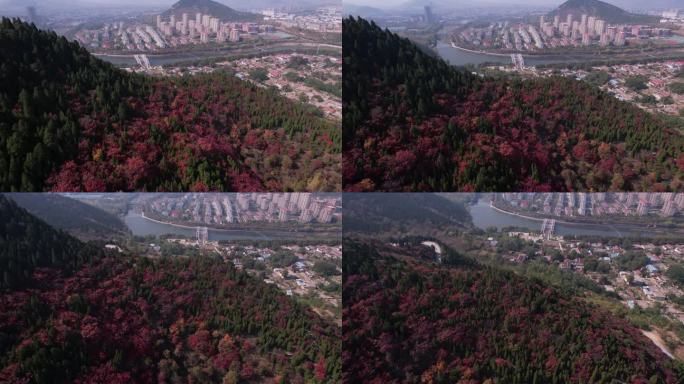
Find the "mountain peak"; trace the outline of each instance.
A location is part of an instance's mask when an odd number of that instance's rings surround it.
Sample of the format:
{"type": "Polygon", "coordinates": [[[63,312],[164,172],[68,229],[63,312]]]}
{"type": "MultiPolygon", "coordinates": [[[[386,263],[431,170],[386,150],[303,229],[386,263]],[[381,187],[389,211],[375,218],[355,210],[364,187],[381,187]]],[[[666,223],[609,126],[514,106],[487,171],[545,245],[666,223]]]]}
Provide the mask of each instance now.
{"type": "MultiPolygon", "coordinates": [[[[216,2],[212,0],[180,0],[172,5],[172,9],[186,7],[195,7],[193,6],[203,7],[224,6],[223,4],[216,2]]],[[[227,8],[231,8],[226,6],[225,6],[227,8]]]]}
{"type": "Polygon", "coordinates": [[[179,0],[168,10],[163,13],[163,16],[175,15],[178,17],[182,16],[182,13],[187,13],[191,14],[198,13],[209,14],[222,20],[223,21],[255,21],[260,19],[259,15],[247,12],[243,12],[237,11],[225,5],[212,0],[179,0]]]}
{"type": "Polygon", "coordinates": [[[650,23],[658,20],[650,16],[634,14],[628,12],[616,6],[600,0],[569,0],[562,4],[555,10],[548,15],[552,16],[560,15],[562,19],[566,18],[568,14],[573,14],[576,20],[583,14],[590,16],[595,16],[605,20],[610,23],[650,23]]]}

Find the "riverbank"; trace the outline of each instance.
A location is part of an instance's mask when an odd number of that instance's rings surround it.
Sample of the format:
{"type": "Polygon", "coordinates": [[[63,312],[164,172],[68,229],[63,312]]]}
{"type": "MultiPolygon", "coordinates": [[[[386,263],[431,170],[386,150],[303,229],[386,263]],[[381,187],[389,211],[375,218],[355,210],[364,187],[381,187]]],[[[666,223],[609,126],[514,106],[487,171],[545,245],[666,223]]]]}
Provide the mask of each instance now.
{"type": "MultiPolygon", "coordinates": [[[[161,224],[168,225],[180,228],[191,229],[196,229],[200,227],[198,226],[188,226],[177,224],[170,222],[166,222],[154,219],[151,218],[145,215],[144,211],[142,211],[140,215],[143,218],[152,222],[158,223],[161,224]]],[[[216,229],[212,228],[206,227],[213,230],[215,230],[216,229]]]]}
{"type": "Polygon", "coordinates": [[[152,59],[163,59],[172,56],[180,56],[201,55],[223,53],[250,54],[250,52],[259,52],[281,48],[294,49],[298,47],[315,48],[320,47],[341,50],[342,46],[326,43],[298,42],[284,42],[280,44],[269,44],[250,47],[228,48],[213,49],[193,50],[164,51],[155,53],[151,53],[147,51],[143,51],[127,53],[114,53],[94,52],[90,53],[94,56],[105,58],[109,57],[116,58],[128,58],[132,59],[137,55],[145,55],[152,59]]]}
{"type": "MultiPolygon", "coordinates": [[[[635,60],[658,61],[660,57],[679,57],[679,55],[684,55],[684,50],[680,49],[674,49],[669,51],[649,52],[644,52],[640,54],[625,55],[624,53],[604,54],[602,55],[582,53],[574,53],[570,52],[564,53],[521,53],[527,66],[549,66],[556,65],[566,67],[570,64],[575,64],[598,63],[609,61],[621,62],[627,60],[635,60]]],[[[453,45],[451,40],[439,40],[434,48],[438,55],[453,65],[461,66],[468,65],[480,65],[482,64],[493,65],[499,64],[504,65],[510,65],[511,61],[510,54],[497,53],[470,49],[453,45]]]]}
{"type": "Polygon", "coordinates": [[[327,43],[293,42],[288,42],[236,48],[232,47],[228,48],[166,52],[162,52],[152,53],[148,52],[134,53],[136,52],[126,53],[121,52],[113,53],[92,53],[93,56],[109,62],[115,65],[135,65],[137,64],[134,58],[135,54],[143,54],[147,56],[151,65],[170,65],[182,63],[203,61],[212,59],[231,58],[254,55],[264,55],[303,50],[320,50],[324,52],[327,50],[342,51],[341,46],[327,43]]]}
{"type": "Polygon", "coordinates": [[[515,54],[520,54],[526,59],[538,58],[539,59],[559,59],[567,57],[574,57],[579,60],[592,59],[596,60],[597,56],[601,60],[609,60],[613,58],[633,58],[641,56],[661,56],[669,54],[675,54],[684,52],[684,45],[678,46],[674,46],[660,47],[647,50],[637,49],[626,51],[605,51],[578,50],[573,52],[572,50],[554,52],[554,51],[537,52],[533,51],[528,52],[512,51],[496,52],[481,50],[471,49],[459,46],[452,40],[448,44],[453,48],[471,53],[502,57],[509,57],[515,54]]]}
{"type": "Polygon", "coordinates": [[[494,209],[503,213],[531,220],[544,222],[543,221],[546,219],[533,217],[531,216],[527,216],[517,213],[509,211],[507,211],[496,206],[493,201],[490,201],[490,206],[494,209]]]}
{"type": "MultiPolygon", "coordinates": [[[[229,230],[207,227],[208,230],[209,240],[216,241],[296,241],[338,241],[342,236],[342,230],[322,232],[294,232],[292,231],[240,229],[229,230]]],[[[197,226],[191,226],[174,223],[169,223],[162,220],[158,220],[148,217],[143,217],[140,213],[129,212],[123,219],[133,236],[140,236],[169,237],[179,236],[187,238],[195,238],[197,226]]]]}
{"type": "MultiPolygon", "coordinates": [[[[487,55],[499,57],[510,57],[511,54],[495,53],[484,51],[473,50],[457,46],[452,40],[451,44],[452,48],[471,53],[487,55]]],[[[525,57],[525,55],[522,56],[525,57]]]]}
{"type": "Polygon", "coordinates": [[[496,203],[492,204],[489,199],[483,198],[474,203],[467,206],[475,226],[483,230],[494,227],[500,230],[512,227],[525,228],[531,231],[540,231],[543,220],[547,219],[556,220],[556,234],[564,236],[582,236],[652,238],[668,238],[679,235],[681,229],[674,230],[673,228],[661,227],[656,228],[648,227],[643,223],[627,223],[619,222],[620,218],[604,217],[602,222],[570,221],[562,220],[562,217],[546,216],[515,212],[504,207],[496,206],[496,203]],[[616,220],[608,223],[604,220],[616,220]]]}
{"type": "Polygon", "coordinates": [[[566,225],[587,226],[609,226],[614,228],[615,225],[627,227],[645,227],[650,231],[656,233],[667,230],[679,230],[682,228],[678,226],[668,227],[652,227],[648,226],[651,222],[657,220],[655,219],[644,221],[604,221],[590,217],[578,217],[574,220],[570,221],[566,220],[562,220],[552,215],[545,215],[541,214],[528,216],[513,211],[509,211],[502,208],[498,207],[491,201],[492,208],[493,208],[503,213],[520,217],[531,220],[540,221],[548,219],[556,220],[557,223],[566,225]]]}
{"type": "Polygon", "coordinates": [[[541,217],[523,215],[512,211],[508,211],[498,207],[497,207],[492,200],[490,204],[492,208],[506,214],[516,216],[530,220],[538,221],[542,222],[545,220],[555,220],[557,224],[572,225],[607,225],[612,227],[612,224],[608,223],[584,222],[577,222],[567,221],[561,220],[555,217],[549,217],[539,216],[541,217]]]}
{"type": "Polygon", "coordinates": [[[154,223],[172,226],[178,228],[195,230],[199,227],[205,227],[212,231],[229,233],[250,232],[269,231],[292,234],[323,234],[334,233],[341,229],[341,226],[331,224],[333,225],[320,224],[320,226],[325,226],[325,228],[318,230],[307,228],[298,229],[291,227],[286,228],[274,226],[275,227],[267,227],[256,225],[244,224],[239,227],[241,228],[227,228],[215,227],[204,225],[186,225],[168,221],[159,220],[146,215],[143,210],[140,214],[133,212],[142,218],[154,223]]]}
{"type": "MultiPolygon", "coordinates": [[[[443,40],[439,40],[434,48],[439,56],[453,65],[460,66],[471,65],[490,64],[494,63],[504,65],[510,65],[512,62],[510,54],[494,54],[461,47],[456,48],[451,45],[449,41],[443,40]]],[[[567,57],[554,58],[534,57],[523,55],[526,65],[535,65],[561,63],[566,63],[574,60],[567,57]]]]}

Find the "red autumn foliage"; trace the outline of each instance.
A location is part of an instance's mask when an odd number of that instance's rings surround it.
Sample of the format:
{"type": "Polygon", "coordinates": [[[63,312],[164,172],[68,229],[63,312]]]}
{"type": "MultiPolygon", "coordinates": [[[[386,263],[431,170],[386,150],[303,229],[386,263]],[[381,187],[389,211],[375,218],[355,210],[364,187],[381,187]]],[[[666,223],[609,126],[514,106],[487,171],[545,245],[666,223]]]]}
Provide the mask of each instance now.
{"type": "Polygon", "coordinates": [[[427,383],[452,382],[484,383],[493,379],[507,383],[592,383],[601,380],[629,382],[647,382],[656,376],[658,382],[674,384],[680,382],[684,369],[680,363],[670,359],[627,320],[589,304],[583,299],[544,285],[540,280],[530,280],[508,271],[481,265],[442,245],[442,263],[433,263],[434,255],[424,256],[427,247],[408,240],[398,247],[371,241],[350,241],[345,244],[343,287],[343,382],[393,383],[406,382],[409,377],[427,383]]]}

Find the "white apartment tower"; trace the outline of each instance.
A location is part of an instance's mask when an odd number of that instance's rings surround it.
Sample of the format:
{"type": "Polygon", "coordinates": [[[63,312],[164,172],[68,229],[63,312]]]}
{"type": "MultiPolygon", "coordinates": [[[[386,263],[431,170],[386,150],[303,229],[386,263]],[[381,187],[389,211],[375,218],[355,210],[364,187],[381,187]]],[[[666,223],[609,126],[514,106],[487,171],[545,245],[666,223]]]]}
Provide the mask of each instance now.
{"type": "Polygon", "coordinates": [[[232,29],[230,32],[230,36],[229,38],[231,42],[239,42],[240,40],[239,31],[236,29],[232,29]]]}

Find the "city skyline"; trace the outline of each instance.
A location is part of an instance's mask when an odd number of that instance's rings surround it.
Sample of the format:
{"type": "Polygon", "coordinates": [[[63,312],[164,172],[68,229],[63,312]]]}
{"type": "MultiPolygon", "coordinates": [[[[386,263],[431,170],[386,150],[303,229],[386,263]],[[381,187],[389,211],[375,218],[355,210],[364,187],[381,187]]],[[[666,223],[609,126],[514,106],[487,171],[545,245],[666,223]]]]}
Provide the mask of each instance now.
{"type": "Polygon", "coordinates": [[[293,221],[301,223],[309,223],[314,222],[326,224],[332,222],[334,214],[341,208],[341,196],[325,196],[308,193],[240,193],[236,194],[208,193],[204,194],[187,194],[175,196],[145,196],[144,209],[172,220],[182,220],[196,223],[211,224],[224,224],[257,222],[262,221],[283,223],[293,221]]]}

